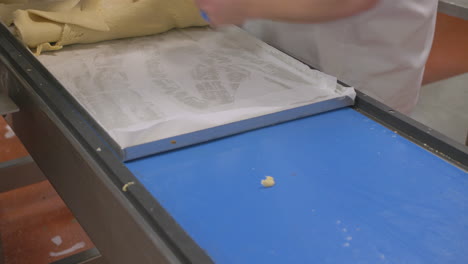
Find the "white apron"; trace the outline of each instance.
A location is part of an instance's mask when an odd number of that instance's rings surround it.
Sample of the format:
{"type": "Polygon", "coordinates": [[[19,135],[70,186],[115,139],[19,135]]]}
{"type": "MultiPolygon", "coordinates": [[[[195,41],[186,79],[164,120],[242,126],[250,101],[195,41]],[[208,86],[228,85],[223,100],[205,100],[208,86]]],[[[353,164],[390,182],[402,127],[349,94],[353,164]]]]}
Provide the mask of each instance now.
{"type": "Polygon", "coordinates": [[[425,65],[431,48],[434,32],[438,0],[380,0],[376,7],[368,11],[355,16],[327,23],[317,24],[291,24],[268,21],[249,21],[244,27],[248,31],[270,44],[306,63],[340,79],[378,100],[404,113],[410,113],[417,101],[425,65]]]}

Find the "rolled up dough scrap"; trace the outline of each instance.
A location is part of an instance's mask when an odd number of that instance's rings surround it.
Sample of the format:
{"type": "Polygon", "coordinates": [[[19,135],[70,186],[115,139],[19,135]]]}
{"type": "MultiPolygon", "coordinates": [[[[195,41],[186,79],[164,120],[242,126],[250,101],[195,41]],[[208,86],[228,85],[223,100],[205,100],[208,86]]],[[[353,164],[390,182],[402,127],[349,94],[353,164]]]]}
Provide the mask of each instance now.
{"type": "Polygon", "coordinates": [[[53,8],[54,11],[35,10],[31,9],[15,11],[13,21],[18,37],[30,48],[36,48],[36,52],[61,49],[65,45],[80,43],[93,43],[108,40],[149,35],[160,33],[176,28],[183,28],[195,26],[206,26],[206,22],[201,16],[199,11],[192,0],[80,0],[75,4],[76,0],[67,0],[56,4],[74,6],[68,9],[57,11],[57,7],[53,4],[47,8],[53,8]]]}
{"type": "Polygon", "coordinates": [[[274,186],[275,185],[275,181],[273,177],[269,176],[265,176],[267,177],[265,179],[261,181],[261,183],[265,188],[269,188],[274,186]]]}

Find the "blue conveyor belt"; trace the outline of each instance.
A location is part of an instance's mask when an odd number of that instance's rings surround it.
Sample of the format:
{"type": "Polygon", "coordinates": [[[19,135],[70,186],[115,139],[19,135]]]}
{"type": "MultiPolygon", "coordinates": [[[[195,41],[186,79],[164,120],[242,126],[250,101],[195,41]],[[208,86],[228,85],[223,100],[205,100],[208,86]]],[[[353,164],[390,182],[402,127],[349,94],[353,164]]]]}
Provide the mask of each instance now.
{"type": "Polygon", "coordinates": [[[197,243],[218,263],[290,264],[309,263],[406,263],[413,264],[468,263],[468,176],[465,172],[355,111],[347,108],[171,152],[127,163],[133,173],[197,243]],[[259,183],[267,175],[275,177],[277,185],[266,190],[259,183]]]}

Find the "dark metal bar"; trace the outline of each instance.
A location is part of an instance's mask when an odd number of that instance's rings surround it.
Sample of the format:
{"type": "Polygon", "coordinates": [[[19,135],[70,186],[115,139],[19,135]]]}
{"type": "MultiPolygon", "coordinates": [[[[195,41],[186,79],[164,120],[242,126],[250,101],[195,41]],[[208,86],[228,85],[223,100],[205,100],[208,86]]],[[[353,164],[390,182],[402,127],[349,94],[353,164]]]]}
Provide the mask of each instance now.
{"type": "MultiPolygon", "coordinates": [[[[0,93],[0,115],[5,115],[13,113],[19,111],[19,109],[7,95],[5,94],[0,93]]],[[[1,82],[0,84],[1,86],[1,82]]]]}
{"type": "Polygon", "coordinates": [[[71,256],[51,263],[49,264],[105,264],[105,263],[101,256],[99,252],[96,248],[91,249],[71,256]]]}
{"type": "Polygon", "coordinates": [[[409,139],[437,155],[467,170],[468,168],[468,147],[465,146],[430,128],[422,124],[407,116],[396,111],[361,92],[358,92],[355,108],[358,111],[370,117],[380,123],[392,129],[405,136],[409,139]]]}
{"type": "Polygon", "coordinates": [[[31,157],[30,156],[6,162],[0,163],[0,193],[5,192],[40,182],[46,180],[46,179],[42,172],[31,157]]]}

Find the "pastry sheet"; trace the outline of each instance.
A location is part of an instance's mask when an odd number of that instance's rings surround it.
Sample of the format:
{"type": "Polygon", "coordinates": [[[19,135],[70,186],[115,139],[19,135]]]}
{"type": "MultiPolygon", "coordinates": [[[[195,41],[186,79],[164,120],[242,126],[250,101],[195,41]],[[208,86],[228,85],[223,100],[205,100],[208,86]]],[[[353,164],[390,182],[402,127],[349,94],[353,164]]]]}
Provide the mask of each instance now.
{"type": "Polygon", "coordinates": [[[336,78],[311,69],[307,66],[251,36],[240,28],[232,26],[216,31],[210,28],[195,28],[172,31],[159,35],[67,47],[60,51],[46,53],[38,57],[41,62],[94,118],[118,146],[123,160],[128,160],[268,125],[320,112],[317,108],[304,107],[322,102],[336,102],[326,104],[323,111],[352,104],[355,96],[355,89],[338,85],[336,78]],[[303,107],[303,111],[286,111],[303,107]],[[224,129],[211,130],[225,126],[224,129]],[[278,119],[273,118],[278,113],[278,119]]]}

